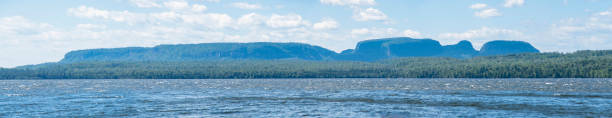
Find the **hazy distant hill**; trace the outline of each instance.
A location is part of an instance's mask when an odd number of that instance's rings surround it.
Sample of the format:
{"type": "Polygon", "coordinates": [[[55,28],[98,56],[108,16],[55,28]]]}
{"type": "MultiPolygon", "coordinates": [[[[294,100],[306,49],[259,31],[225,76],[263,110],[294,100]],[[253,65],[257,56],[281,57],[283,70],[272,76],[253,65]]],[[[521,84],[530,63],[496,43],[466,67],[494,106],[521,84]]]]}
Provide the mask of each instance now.
{"type": "Polygon", "coordinates": [[[523,53],[527,52],[530,53],[537,53],[540,51],[533,47],[529,43],[520,41],[492,41],[484,44],[480,51],[479,55],[481,56],[500,55],[508,54],[523,53]]]}
{"type": "Polygon", "coordinates": [[[259,42],[257,43],[213,43],[193,44],[171,45],[162,45],[149,48],[141,48],[137,47],[105,49],[96,49],[73,51],[66,54],[64,59],[60,62],[100,61],[182,61],[205,60],[216,60],[239,59],[262,59],[266,60],[271,59],[288,59],[319,60],[329,59],[337,53],[318,46],[299,43],[273,43],[259,42]]]}
{"type": "Polygon", "coordinates": [[[370,40],[359,42],[354,50],[350,49],[342,52],[336,59],[343,60],[365,60],[367,61],[383,59],[399,57],[443,57],[466,58],[470,58],[474,56],[478,53],[472,46],[472,44],[468,41],[462,41],[455,45],[449,45],[443,46],[437,41],[430,39],[414,39],[401,37],[399,38],[390,38],[382,39],[370,40]]]}
{"type": "Polygon", "coordinates": [[[519,41],[493,41],[485,44],[480,52],[474,49],[472,45],[469,41],[462,41],[457,44],[442,46],[438,41],[430,39],[415,39],[404,37],[390,38],[369,40],[363,41],[358,43],[355,49],[350,49],[338,54],[332,51],[318,46],[300,43],[273,43],[269,42],[247,43],[214,43],[192,44],[170,45],[162,45],[150,48],[137,47],[121,48],[80,50],[67,53],[61,62],[65,63],[89,61],[183,61],[206,60],[237,60],[250,59],[265,60],[288,59],[315,60],[338,60],[361,61],[373,61],[383,59],[402,57],[440,57],[469,58],[477,56],[501,55],[523,53],[535,53],[540,52],[528,43],[519,41]]]}

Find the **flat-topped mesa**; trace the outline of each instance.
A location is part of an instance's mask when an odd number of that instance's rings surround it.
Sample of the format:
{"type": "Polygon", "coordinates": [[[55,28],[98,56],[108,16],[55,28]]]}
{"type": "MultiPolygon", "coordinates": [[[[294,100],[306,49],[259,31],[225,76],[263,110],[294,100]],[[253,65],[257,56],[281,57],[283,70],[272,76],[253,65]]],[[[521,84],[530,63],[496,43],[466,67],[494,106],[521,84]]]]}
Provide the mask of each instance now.
{"type": "Polygon", "coordinates": [[[450,45],[442,46],[438,41],[430,39],[416,39],[405,37],[397,37],[395,38],[390,38],[370,40],[362,41],[358,43],[356,47],[353,51],[349,53],[350,49],[342,52],[337,59],[344,60],[352,60],[371,61],[390,58],[401,57],[442,57],[465,58],[470,58],[476,55],[478,52],[474,49],[469,41],[462,41],[455,45],[450,45]]]}
{"type": "Polygon", "coordinates": [[[404,37],[397,37],[395,38],[391,38],[368,40],[359,42],[356,47],[352,52],[348,53],[343,53],[336,58],[340,60],[350,60],[371,61],[390,58],[397,57],[416,57],[431,56],[439,54],[443,51],[442,47],[439,42],[431,39],[415,39],[404,37]]]}
{"type": "Polygon", "coordinates": [[[469,41],[461,41],[454,45],[441,45],[438,41],[430,39],[416,39],[405,37],[398,37],[394,38],[389,38],[369,40],[359,42],[355,49],[350,49],[337,53],[321,47],[302,43],[279,43],[267,42],[245,43],[213,43],[191,44],[167,45],[161,45],[149,48],[138,47],[100,49],[94,49],[73,51],[66,54],[62,62],[107,61],[182,61],[205,60],[235,60],[250,59],[265,60],[288,59],[315,60],[337,60],[360,61],[374,61],[384,59],[404,57],[437,57],[470,58],[476,56],[501,55],[508,54],[540,52],[528,43],[519,41],[493,41],[485,44],[480,51],[475,50],[469,41]]]}
{"type": "Polygon", "coordinates": [[[483,56],[502,55],[512,54],[525,53],[539,53],[540,51],[527,42],[521,41],[507,41],[498,40],[494,41],[491,41],[484,44],[479,52],[478,56],[483,56]]]}
{"type": "Polygon", "coordinates": [[[278,43],[258,42],[256,43],[214,43],[192,44],[168,45],[161,45],[150,48],[123,48],[101,49],[96,49],[82,50],[69,52],[61,62],[101,61],[179,61],[202,60],[215,60],[238,59],[262,59],[266,60],[271,59],[292,59],[315,60],[319,60],[328,59],[337,53],[330,50],[317,46],[299,43],[278,43]]]}

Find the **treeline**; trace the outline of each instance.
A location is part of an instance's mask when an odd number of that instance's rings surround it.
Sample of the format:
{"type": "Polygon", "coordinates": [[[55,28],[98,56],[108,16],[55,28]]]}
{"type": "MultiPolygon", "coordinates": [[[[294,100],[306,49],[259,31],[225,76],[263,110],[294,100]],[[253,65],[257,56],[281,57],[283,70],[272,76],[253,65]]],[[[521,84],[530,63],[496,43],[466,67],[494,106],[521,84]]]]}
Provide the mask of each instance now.
{"type": "Polygon", "coordinates": [[[295,60],[244,60],[165,62],[156,61],[146,62],[90,62],[68,63],[54,63],[20,67],[12,69],[0,69],[0,78],[5,79],[124,79],[128,78],[141,79],[196,79],[219,78],[612,78],[612,51],[581,51],[567,54],[557,53],[532,53],[497,56],[477,57],[469,59],[441,58],[401,58],[371,62],[345,61],[317,61],[295,60]]]}

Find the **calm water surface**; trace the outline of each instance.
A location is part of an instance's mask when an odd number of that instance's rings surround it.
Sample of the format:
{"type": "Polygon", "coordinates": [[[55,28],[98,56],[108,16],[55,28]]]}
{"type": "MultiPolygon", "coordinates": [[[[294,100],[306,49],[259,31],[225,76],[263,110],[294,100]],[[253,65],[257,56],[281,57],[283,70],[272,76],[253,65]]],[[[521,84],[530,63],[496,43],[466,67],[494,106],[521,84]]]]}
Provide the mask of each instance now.
{"type": "Polygon", "coordinates": [[[612,79],[297,79],[215,80],[153,80],[131,79],[129,80],[0,80],[0,116],[7,117],[612,117],[612,79]]]}

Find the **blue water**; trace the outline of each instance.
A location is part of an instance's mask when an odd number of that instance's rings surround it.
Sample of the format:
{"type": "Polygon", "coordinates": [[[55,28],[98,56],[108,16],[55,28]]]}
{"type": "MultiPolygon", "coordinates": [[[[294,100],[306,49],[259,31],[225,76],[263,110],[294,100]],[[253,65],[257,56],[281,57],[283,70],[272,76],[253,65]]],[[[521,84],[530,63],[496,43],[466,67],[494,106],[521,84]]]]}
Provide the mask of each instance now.
{"type": "Polygon", "coordinates": [[[220,80],[155,80],[131,79],[129,80],[0,80],[0,116],[9,117],[612,117],[612,79],[292,79],[220,80]]]}

